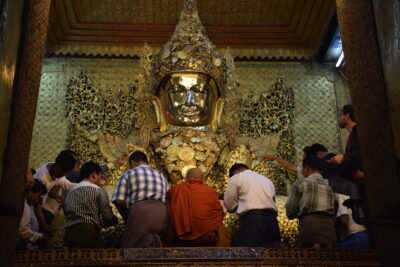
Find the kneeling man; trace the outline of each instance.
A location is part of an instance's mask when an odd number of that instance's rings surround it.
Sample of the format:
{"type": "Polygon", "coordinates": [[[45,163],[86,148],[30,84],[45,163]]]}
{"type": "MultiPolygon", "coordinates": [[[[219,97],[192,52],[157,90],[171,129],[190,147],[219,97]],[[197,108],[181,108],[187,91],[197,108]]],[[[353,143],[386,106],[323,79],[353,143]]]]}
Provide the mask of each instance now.
{"type": "Polygon", "coordinates": [[[125,231],[121,243],[121,248],[148,247],[162,247],[160,234],[164,233],[168,220],[166,203],[166,196],[168,189],[168,182],[160,172],[148,166],[147,156],[142,151],[137,151],[130,154],[129,161],[130,169],[123,173],[116,184],[113,195],[112,200],[126,223],[125,231]]]}
{"type": "Polygon", "coordinates": [[[325,162],[318,158],[314,157],[308,157],[303,160],[303,166],[302,173],[305,178],[297,181],[293,183],[288,199],[285,206],[288,218],[290,219],[299,218],[299,235],[296,243],[296,247],[306,248],[313,247],[331,247],[335,245],[336,239],[336,234],[334,220],[336,212],[336,197],[328,183],[328,181],[321,176],[321,171],[323,170],[325,162]]]}
{"type": "Polygon", "coordinates": [[[275,188],[271,180],[262,175],[252,171],[244,164],[236,164],[231,167],[229,172],[230,178],[224,197],[224,202],[225,206],[230,213],[236,211],[239,215],[240,227],[233,242],[233,246],[240,247],[276,247],[280,246],[280,235],[277,218],[277,210],[275,202],[275,188]]]}
{"type": "Polygon", "coordinates": [[[168,205],[170,216],[172,232],[173,239],[171,240],[172,246],[192,246],[199,247],[203,246],[207,247],[216,246],[218,235],[218,230],[222,225],[224,214],[223,209],[219,201],[217,192],[210,187],[204,184],[203,175],[202,171],[198,168],[188,169],[185,181],[171,188],[168,195],[168,205]]]}
{"type": "Polygon", "coordinates": [[[66,220],[66,228],[64,240],[65,245],[69,247],[80,248],[98,248],[105,247],[100,235],[100,231],[102,224],[106,224],[110,225],[118,223],[117,219],[114,215],[112,211],[107,193],[100,187],[102,183],[102,170],[98,164],[90,161],[84,164],[80,171],[80,175],[84,180],[81,182],[68,193],[64,205],[66,220]]]}

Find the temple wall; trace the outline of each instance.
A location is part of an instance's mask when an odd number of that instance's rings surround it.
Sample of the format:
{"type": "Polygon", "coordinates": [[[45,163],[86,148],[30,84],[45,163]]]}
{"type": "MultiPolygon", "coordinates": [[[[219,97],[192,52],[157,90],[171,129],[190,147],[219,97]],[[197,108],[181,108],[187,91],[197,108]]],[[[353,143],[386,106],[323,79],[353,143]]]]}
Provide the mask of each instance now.
{"type": "Polygon", "coordinates": [[[0,1],[0,71],[0,163],[0,182],[2,178],[4,157],[7,142],[7,138],[11,111],[11,103],[14,81],[15,72],[17,63],[17,56],[20,38],[21,24],[23,1],[17,0],[12,1],[0,1]]]}
{"type": "Polygon", "coordinates": [[[400,1],[392,0],[374,0],[373,3],[379,44],[386,89],[388,105],[391,118],[393,134],[396,152],[396,156],[400,159],[400,89],[399,91],[400,78],[400,1]]]}
{"type": "MultiPolygon", "coordinates": [[[[306,145],[316,142],[324,144],[331,151],[340,152],[342,148],[341,133],[337,124],[337,105],[341,105],[349,99],[347,86],[338,75],[333,74],[329,67],[315,64],[290,62],[286,63],[236,62],[236,73],[241,86],[241,93],[244,98],[251,93],[260,94],[272,85],[278,77],[282,77],[286,85],[293,88],[295,100],[295,112],[293,132],[298,164],[302,156],[302,148],[306,145]]],[[[77,78],[81,70],[85,70],[94,87],[100,90],[116,90],[128,88],[134,81],[139,72],[139,60],[113,59],[85,59],[63,58],[50,58],[45,60],[43,68],[41,84],[30,155],[32,165],[36,167],[48,161],[52,161],[60,150],[64,149],[67,143],[68,124],[65,116],[65,97],[67,85],[70,78],[77,78]]]]}

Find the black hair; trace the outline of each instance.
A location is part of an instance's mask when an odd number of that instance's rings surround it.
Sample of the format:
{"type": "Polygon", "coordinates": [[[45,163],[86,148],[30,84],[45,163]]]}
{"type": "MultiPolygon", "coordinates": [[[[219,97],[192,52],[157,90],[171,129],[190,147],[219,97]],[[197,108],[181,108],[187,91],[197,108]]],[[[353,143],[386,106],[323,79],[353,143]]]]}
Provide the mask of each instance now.
{"type": "Polygon", "coordinates": [[[326,152],[328,151],[326,147],[321,144],[317,143],[314,143],[314,144],[310,146],[306,146],[303,150],[303,151],[306,155],[306,157],[313,156],[317,156],[317,152],[326,152]]]}
{"type": "Polygon", "coordinates": [[[84,163],[80,170],[80,176],[81,180],[88,178],[92,173],[97,173],[95,174],[103,173],[102,169],[101,168],[98,164],[93,162],[94,161],[90,161],[85,163],[84,163]]]}
{"type": "Polygon", "coordinates": [[[37,174],[36,173],[36,170],[34,168],[30,168],[32,176],[33,175],[37,174]]]}
{"type": "Polygon", "coordinates": [[[76,163],[76,159],[74,155],[71,153],[65,152],[65,150],[63,151],[61,151],[59,155],[57,157],[55,161],[55,164],[60,167],[65,171],[69,171],[73,169],[76,163]]]}
{"type": "Polygon", "coordinates": [[[326,165],[326,162],[321,159],[314,156],[307,156],[303,161],[303,168],[306,167],[308,167],[313,170],[321,172],[325,169],[326,165]]]}
{"type": "Polygon", "coordinates": [[[232,177],[233,176],[235,171],[237,170],[244,169],[249,169],[247,165],[241,163],[237,163],[235,164],[230,168],[229,173],[229,177],[232,177]]]}
{"type": "Polygon", "coordinates": [[[356,122],[355,113],[354,115],[352,104],[346,104],[348,105],[344,105],[342,109],[342,114],[344,115],[349,114],[350,119],[354,122],[356,122]]]}
{"type": "Polygon", "coordinates": [[[68,149],[66,150],[64,150],[59,153],[61,154],[65,154],[63,153],[67,154],[70,154],[74,156],[76,158],[77,157],[77,153],[75,151],[68,149]]]}
{"type": "Polygon", "coordinates": [[[47,193],[47,189],[45,185],[39,180],[38,179],[34,179],[34,183],[33,183],[32,187],[29,188],[28,191],[34,193],[41,193],[42,195],[47,193]]]}
{"type": "Polygon", "coordinates": [[[142,161],[148,163],[148,160],[146,154],[140,151],[136,151],[132,153],[129,158],[129,161],[141,162],[142,161]]]}

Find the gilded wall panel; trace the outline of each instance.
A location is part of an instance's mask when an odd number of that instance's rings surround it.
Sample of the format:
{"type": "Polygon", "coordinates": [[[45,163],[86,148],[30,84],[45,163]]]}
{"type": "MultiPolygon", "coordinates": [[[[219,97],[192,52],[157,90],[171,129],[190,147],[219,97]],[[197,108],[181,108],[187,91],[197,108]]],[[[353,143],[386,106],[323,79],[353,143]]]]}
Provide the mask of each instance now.
{"type": "Polygon", "coordinates": [[[337,124],[337,118],[335,90],[333,83],[328,82],[329,68],[324,66],[299,63],[260,63],[236,62],[238,79],[241,83],[242,95],[246,96],[250,93],[257,95],[266,90],[278,77],[283,77],[287,85],[291,87],[294,93],[295,103],[293,133],[296,150],[298,165],[302,157],[302,150],[304,146],[314,143],[319,143],[323,144],[331,151],[336,152],[341,151],[339,139],[339,130],[337,124]]]}
{"type": "Polygon", "coordinates": [[[44,63],[40,88],[39,97],[31,146],[30,160],[32,166],[37,167],[46,162],[53,161],[57,155],[58,152],[67,146],[68,130],[68,121],[65,117],[65,107],[66,89],[71,78],[77,78],[83,69],[91,79],[93,86],[102,93],[106,93],[111,90],[129,89],[138,73],[138,61],[134,60],[118,60],[108,59],[104,60],[92,59],[67,59],[59,58],[57,59],[47,59],[44,63]]]}

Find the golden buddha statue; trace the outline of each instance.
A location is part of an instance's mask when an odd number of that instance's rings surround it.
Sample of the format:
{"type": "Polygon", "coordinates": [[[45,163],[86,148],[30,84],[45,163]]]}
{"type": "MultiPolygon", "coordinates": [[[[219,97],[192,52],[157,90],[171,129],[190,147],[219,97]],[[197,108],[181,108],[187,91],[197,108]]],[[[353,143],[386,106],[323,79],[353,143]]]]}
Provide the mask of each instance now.
{"type": "Polygon", "coordinates": [[[179,21],[172,37],[162,48],[159,54],[152,59],[151,66],[151,88],[155,97],[153,102],[157,116],[157,121],[161,131],[166,131],[169,125],[185,127],[197,127],[204,126],[208,129],[215,131],[218,127],[224,103],[224,95],[226,84],[226,60],[221,56],[216,48],[208,38],[197,13],[197,3],[193,0],[186,0],[179,21]]]}

